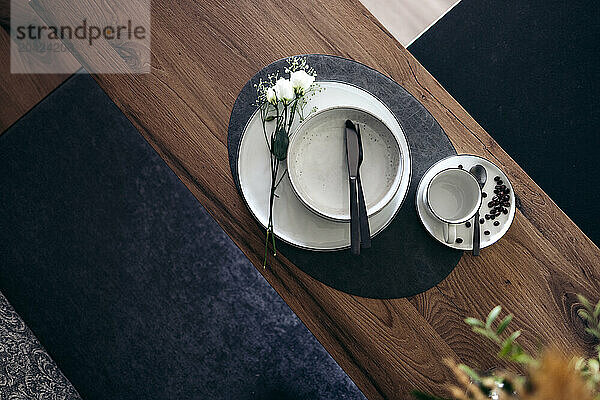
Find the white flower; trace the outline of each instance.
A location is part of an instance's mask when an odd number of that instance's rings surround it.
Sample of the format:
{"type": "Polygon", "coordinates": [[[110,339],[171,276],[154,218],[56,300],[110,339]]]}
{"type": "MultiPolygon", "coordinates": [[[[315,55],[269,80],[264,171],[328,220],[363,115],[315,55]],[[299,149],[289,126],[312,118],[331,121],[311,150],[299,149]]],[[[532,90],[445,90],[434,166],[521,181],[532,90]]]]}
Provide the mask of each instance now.
{"type": "Polygon", "coordinates": [[[281,78],[275,83],[274,90],[278,99],[285,101],[290,101],[294,99],[294,89],[289,79],[281,78]]]}
{"type": "Polygon", "coordinates": [[[267,90],[266,95],[266,99],[269,103],[273,104],[276,104],[277,100],[276,92],[275,91],[274,87],[271,87],[267,90]]]}
{"type": "Polygon", "coordinates": [[[315,80],[315,76],[309,75],[305,70],[301,70],[290,73],[290,80],[293,88],[297,90],[298,93],[303,94],[308,90],[315,80]]]}

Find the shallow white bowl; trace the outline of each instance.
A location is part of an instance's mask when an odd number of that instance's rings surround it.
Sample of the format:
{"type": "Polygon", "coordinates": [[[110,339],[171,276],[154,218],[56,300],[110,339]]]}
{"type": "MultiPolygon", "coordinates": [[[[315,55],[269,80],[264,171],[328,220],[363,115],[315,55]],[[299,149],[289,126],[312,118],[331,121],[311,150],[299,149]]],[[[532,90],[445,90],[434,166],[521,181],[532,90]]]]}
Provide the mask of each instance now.
{"type": "Polygon", "coordinates": [[[355,107],[339,106],[321,110],[310,116],[296,129],[291,138],[288,151],[287,164],[290,180],[295,193],[305,206],[319,215],[337,221],[350,221],[349,200],[349,182],[346,149],[344,137],[346,119],[360,126],[363,154],[363,161],[360,168],[361,182],[368,214],[370,216],[382,210],[392,199],[400,186],[401,176],[401,156],[398,141],[388,126],[381,119],[366,111],[355,107]]]}

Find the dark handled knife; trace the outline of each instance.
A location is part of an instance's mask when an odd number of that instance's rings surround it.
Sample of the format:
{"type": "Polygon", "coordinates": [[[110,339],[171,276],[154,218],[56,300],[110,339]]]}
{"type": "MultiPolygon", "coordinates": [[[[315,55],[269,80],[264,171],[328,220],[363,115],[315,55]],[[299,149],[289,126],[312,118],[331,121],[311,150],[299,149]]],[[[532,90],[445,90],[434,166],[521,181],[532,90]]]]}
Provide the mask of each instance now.
{"type": "Polygon", "coordinates": [[[359,207],[360,232],[361,244],[361,248],[371,248],[371,240],[370,229],[364,194],[362,187],[360,172],[360,168],[363,160],[363,151],[360,128],[360,125],[356,124],[356,130],[358,139],[359,149],[359,157],[357,177],[357,183],[359,207]]]}
{"type": "Polygon", "coordinates": [[[351,252],[356,255],[360,254],[360,226],[359,221],[358,198],[357,180],[359,163],[359,145],[357,133],[351,120],[346,120],[345,136],[348,169],[349,177],[350,199],[350,214],[351,252]]]}

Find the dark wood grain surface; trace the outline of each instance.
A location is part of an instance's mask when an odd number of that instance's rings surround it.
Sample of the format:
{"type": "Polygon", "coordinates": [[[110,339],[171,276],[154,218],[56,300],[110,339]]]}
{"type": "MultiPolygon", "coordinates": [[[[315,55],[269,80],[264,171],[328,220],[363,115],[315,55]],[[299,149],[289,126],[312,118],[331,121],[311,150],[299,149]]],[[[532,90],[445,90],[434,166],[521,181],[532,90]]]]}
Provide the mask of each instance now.
{"type": "Polygon", "coordinates": [[[71,75],[67,74],[12,74],[10,70],[10,48],[11,40],[8,32],[0,28],[0,57],[2,60],[0,67],[0,96],[1,100],[0,113],[0,135],[9,127],[59,85],[71,75]]]}
{"type": "MultiPolygon", "coordinates": [[[[97,75],[95,79],[266,278],[370,399],[403,399],[413,387],[443,394],[443,384],[451,375],[440,361],[445,357],[455,357],[485,369],[496,366],[495,349],[464,326],[464,316],[482,316],[498,303],[516,315],[514,324],[524,329],[522,342],[527,350],[536,351],[539,342],[555,344],[566,351],[576,348],[589,352],[592,343],[577,315],[576,292],[599,300],[600,251],[472,118],[357,0],[300,2],[294,1],[248,1],[192,2],[177,0],[168,3],[154,2],[152,14],[152,75],[97,75]],[[521,201],[513,226],[503,239],[476,259],[467,253],[447,279],[428,291],[409,299],[377,300],[356,297],[331,289],[303,273],[282,255],[269,259],[269,268],[262,270],[264,236],[236,191],[229,171],[226,143],[228,117],[238,92],[253,74],[271,61],[287,56],[307,53],[327,53],[347,57],[364,63],[393,78],[424,104],[445,130],[458,152],[480,155],[494,161],[507,173],[521,201]]],[[[58,22],[77,9],[65,0],[36,0],[35,7],[47,19],[58,22]]],[[[84,63],[88,56],[83,49],[75,56],[84,63]]]]}

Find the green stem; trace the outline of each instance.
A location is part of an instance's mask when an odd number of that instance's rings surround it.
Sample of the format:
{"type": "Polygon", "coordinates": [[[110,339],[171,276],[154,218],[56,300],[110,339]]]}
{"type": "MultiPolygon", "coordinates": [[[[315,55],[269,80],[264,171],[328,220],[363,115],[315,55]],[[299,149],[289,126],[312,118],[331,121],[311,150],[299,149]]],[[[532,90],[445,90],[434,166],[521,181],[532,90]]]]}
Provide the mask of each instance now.
{"type": "Polygon", "coordinates": [[[268,243],[269,233],[269,229],[267,229],[265,243],[265,251],[263,263],[263,268],[266,268],[266,263],[268,251],[268,243]]]}

